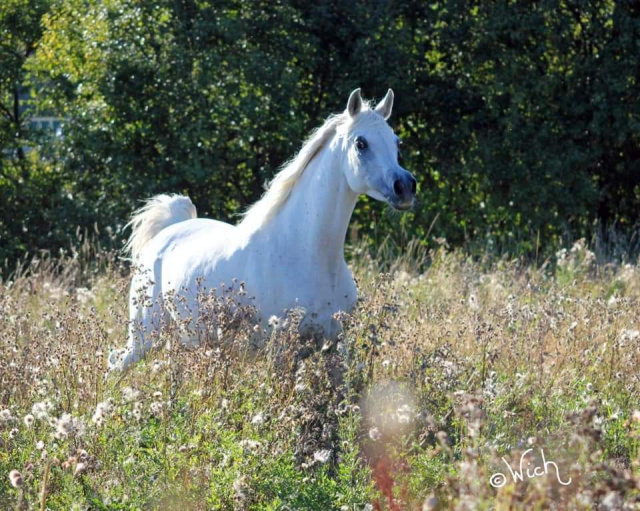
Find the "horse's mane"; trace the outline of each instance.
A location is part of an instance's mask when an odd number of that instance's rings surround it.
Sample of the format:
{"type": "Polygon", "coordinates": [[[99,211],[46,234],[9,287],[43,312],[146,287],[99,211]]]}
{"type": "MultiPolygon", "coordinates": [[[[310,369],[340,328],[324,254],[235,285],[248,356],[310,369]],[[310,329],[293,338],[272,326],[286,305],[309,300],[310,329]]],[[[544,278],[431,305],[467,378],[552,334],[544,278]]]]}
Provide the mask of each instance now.
{"type": "Polygon", "coordinates": [[[299,180],[311,161],[337,133],[344,136],[357,124],[367,120],[375,122],[385,122],[384,118],[371,109],[368,102],[363,102],[362,111],[353,119],[345,112],[329,116],[324,123],[309,136],[296,156],[285,164],[272,180],[266,184],[263,196],[242,215],[241,226],[252,232],[263,226],[277,213],[287,200],[294,186],[299,180]]]}

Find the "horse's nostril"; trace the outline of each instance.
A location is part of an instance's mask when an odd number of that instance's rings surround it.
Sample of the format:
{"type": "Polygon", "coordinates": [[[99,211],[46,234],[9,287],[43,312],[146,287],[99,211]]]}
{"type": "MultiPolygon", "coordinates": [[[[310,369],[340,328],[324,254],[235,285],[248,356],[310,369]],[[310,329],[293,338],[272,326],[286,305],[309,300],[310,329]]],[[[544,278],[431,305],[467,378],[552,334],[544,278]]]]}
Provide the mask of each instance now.
{"type": "Polygon", "coordinates": [[[394,191],[396,195],[401,196],[402,195],[404,191],[404,187],[402,183],[398,178],[397,180],[395,180],[393,185],[394,191]]]}

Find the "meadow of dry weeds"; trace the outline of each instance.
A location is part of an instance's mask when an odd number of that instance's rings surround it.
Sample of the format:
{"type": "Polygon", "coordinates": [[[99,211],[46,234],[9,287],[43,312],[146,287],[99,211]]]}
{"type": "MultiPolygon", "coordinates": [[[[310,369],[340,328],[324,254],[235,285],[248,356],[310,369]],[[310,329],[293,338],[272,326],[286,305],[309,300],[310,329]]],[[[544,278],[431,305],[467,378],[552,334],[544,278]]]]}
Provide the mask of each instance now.
{"type": "MultiPolygon", "coordinates": [[[[288,510],[511,509],[603,510],[640,509],[640,268],[634,265],[598,264],[583,243],[558,254],[557,265],[537,268],[503,260],[479,262],[443,248],[420,256],[416,251],[387,265],[385,274],[364,251],[354,250],[353,263],[362,299],[353,314],[340,316],[345,330],[338,342],[317,346],[301,341],[295,333],[298,315],[294,312],[259,352],[246,350],[252,324],[220,313],[222,341],[187,350],[173,341],[124,374],[105,374],[108,349],[125,344],[128,273],[109,256],[87,252],[54,265],[42,261],[0,283],[0,509],[233,509],[288,510]],[[517,477],[522,458],[523,477],[517,477]]],[[[170,326],[161,341],[176,335],[170,326]]]]}

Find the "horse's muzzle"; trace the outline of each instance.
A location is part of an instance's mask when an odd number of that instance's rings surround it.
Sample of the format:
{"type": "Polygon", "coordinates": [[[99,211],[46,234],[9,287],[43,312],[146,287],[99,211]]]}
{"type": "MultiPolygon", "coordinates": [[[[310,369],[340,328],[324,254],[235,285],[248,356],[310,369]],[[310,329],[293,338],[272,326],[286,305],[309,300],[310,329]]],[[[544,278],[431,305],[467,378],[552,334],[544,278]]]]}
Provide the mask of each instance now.
{"type": "Polygon", "coordinates": [[[393,191],[390,202],[395,209],[404,210],[411,208],[417,191],[417,182],[413,175],[405,169],[401,169],[395,173],[393,184],[393,191]]]}

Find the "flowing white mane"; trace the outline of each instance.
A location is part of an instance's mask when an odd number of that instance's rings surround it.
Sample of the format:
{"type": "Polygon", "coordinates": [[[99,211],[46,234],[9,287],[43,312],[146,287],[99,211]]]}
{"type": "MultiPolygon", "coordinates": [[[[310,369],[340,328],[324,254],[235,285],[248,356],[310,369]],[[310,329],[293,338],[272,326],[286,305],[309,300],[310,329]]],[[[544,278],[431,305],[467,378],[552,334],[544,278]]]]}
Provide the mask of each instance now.
{"type": "Polygon", "coordinates": [[[266,190],[262,197],[244,213],[240,225],[251,233],[264,226],[280,209],[284,205],[292,190],[312,160],[336,134],[346,138],[355,125],[360,124],[364,121],[377,122],[386,122],[383,117],[370,108],[369,104],[364,101],[362,109],[355,119],[350,117],[346,112],[329,116],[322,126],[315,130],[305,142],[297,155],[283,166],[281,171],[265,186],[266,190]]]}

